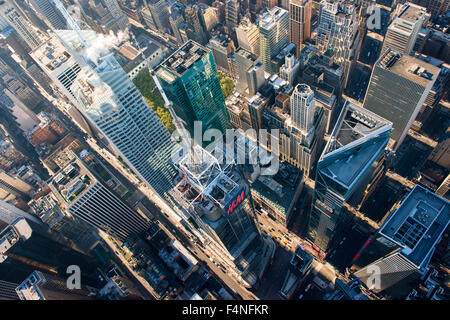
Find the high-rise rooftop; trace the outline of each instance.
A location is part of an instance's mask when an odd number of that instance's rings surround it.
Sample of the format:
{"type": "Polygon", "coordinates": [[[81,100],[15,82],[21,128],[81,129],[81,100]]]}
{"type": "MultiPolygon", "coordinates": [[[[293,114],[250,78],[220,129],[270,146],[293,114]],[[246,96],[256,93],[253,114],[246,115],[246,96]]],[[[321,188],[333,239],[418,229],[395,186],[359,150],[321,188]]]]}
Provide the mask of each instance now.
{"type": "Polygon", "coordinates": [[[193,41],[189,41],[180,48],[160,64],[155,73],[162,78],[167,79],[169,83],[172,77],[164,71],[163,67],[172,72],[177,76],[181,76],[207,53],[209,50],[203,46],[193,41]]]}
{"type": "Polygon", "coordinates": [[[373,156],[380,147],[384,149],[385,141],[376,140],[362,148],[358,148],[357,145],[362,145],[373,137],[387,131],[391,130],[392,126],[390,122],[370,111],[362,108],[351,102],[347,101],[344,106],[336,125],[326,146],[319,161],[322,161],[331,156],[341,152],[350,151],[349,155],[345,157],[337,159],[333,162],[328,164],[325,168],[321,169],[323,173],[340,182],[348,187],[355,182],[356,177],[361,174],[364,168],[371,163],[373,156]]]}

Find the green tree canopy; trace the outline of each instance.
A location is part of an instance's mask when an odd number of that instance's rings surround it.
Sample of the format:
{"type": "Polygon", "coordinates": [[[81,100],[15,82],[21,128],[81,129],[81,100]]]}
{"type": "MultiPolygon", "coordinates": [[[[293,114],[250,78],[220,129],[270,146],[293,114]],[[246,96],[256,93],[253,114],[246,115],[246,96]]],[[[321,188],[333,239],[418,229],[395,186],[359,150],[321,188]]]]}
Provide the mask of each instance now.
{"type": "Polygon", "coordinates": [[[175,129],[172,116],[169,111],[165,106],[164,100],[161,95],[148,69],[143,69],[136,77],[134,80],[134,83],[144,97],[146,101],[164,125],[169,131],[169,132],[173,132],[175,129]]]}

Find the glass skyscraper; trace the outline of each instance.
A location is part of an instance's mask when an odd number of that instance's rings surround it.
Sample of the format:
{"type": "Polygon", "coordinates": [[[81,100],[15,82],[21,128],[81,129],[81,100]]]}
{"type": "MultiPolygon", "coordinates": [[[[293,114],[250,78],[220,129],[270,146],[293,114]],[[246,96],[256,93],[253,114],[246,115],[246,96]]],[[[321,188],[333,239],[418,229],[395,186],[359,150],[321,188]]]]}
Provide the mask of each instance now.
{"type": "Polygon", "coordinates": [[[145,101],[139,91],[108,49],[101,49],[93,43],[97,40],[97,33],[91,30],[55,30],[56,35],[32,53],[32,56],[69,98],[87,123],[86,127],[98,132],[111,147],[141,178],[160,195],[164,195],[170,188],[174,172],[169,163],[173,146],[169,133],[157,116],[145,101]]]}
{"type": "Polygon", "coordinates": [[[194,128],[194,121],[202,121],[203,126],[203,130],[211,128],[220,129],[223,133],[229,125],[228,114],[226,110],[225,102],[212,53],[209,49],[191,40],[170,56],[156,68],[155,74],[168,100],[172,101],[174,110],[177,115],[184,122],[184,126],[192,135],[194,128]]]}
{"type": "Polygon", "coordinates": [[[335,127],[317,165],[316,180],[311,213],[308,229],[308,238],[312,241],[314,249],[325,254],[335,241],[343,227],[350,221],[351,213],[347,212],[345,204],[352,206],[359,204],[368,185],[371,185],[384,166],[385,149],[389,141],[392,128],[392,123],[377,115],[348,101],[344,105],[335,127]]]}

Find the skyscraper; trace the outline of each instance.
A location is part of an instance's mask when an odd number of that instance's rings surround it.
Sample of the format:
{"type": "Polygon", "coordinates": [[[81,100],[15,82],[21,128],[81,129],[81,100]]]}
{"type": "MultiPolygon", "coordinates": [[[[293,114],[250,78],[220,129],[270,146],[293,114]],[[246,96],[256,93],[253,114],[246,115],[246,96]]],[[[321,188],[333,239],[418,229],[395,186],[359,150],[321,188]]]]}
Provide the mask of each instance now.
{"type": "Polygon", "coordinates": [[[62,276],[66,275],[67,267],[71,265],[77,265],[83,270],[82,277],[82,281],[87,281],[87,283],[95,283],[96,279],[95,275],[96,269],[101,264],[94,258],[84,254],[71,248],[70,244],[57,234],[49,230],[43,224],[36,223],[31,220],[22,217],[15,220],[0,231],[0,280],[8,281],[18,283],[22,282],[29,274],[35,270],[42,271],[62,276]]]}
{"type": "Polygon", "coordinates": [[[335,62],[344,68],[344,87],[347,85],[350,73],[355,64],[359,49],[361,44],[360,33],[358,29],[358,22],[355,5],[351,2],[346,0],[340,0],[336,1],[330,0],[322,0],[320,3],[320,15],[317,39],[317,45],[320,51],[327,56],[332,56],[335,62]]]}
{"type": "Polygon", "coordinates": [[[387,50],[380,57],[374,66],[369,84],[363,104],[364,108],[376,113],[393,123],[393,129],[392,138],[395,145],[391,142],[390,147],[396,149],[402,142],[407,135],[408,131],[425,101],[440,71],[440,69],[419,59],[404,54],[400,54],[391,50],[387,50]]]}
{"type": "Polygon", "coordinates": [[[344,203],[353,206],[359,204],[366,189],[376,178],[383,166],[385,149],[389,140],[392,127],[392,123],[377,115],[350,102],[346,101],[328,142],[317,164],[316,180],[311,213],[308,229],[308,238],[313,242],[313,248],[322,253],[326,253],[340,236],[340,232],[352,215],[345,210],[344,203]]]}
{"type": "Polygon", "coordinates": [[[264,82],[264,71],[260,62],[255,55],[248,51],[240,47],[233,55],[233,60],[236,65],[237,75],[238,75],[237,79],[235,83],[235,89],[242,94],[250,96],[253,96],[259,88],[264,82]]]}
{"type": "Polygon", "coordinates": [[[33,27],[31,23],[23,16],[19,9],[9,2],[3,2],[0,6],[0,14],[3,15],[8,22],[17,32],[21,38],[28,46],[32,50],[41,45],[43,41],[37,31],[33,27]]]}
{"type": "Polygon", "coordinates": [[[108,10],[112,17],[116,19],[120,29],[124,30],[129,27],[130,24],[126,15],[122,10],[117,0],[101,0],[103,3],[106,9],[108,10]]]}
{"type": "Polygon", "coordinates": [[[296,47],[296,55],[298,59],[300,56],[300,52],[306,39],[310,38],[311,28],[312,2],[312,0],[289,0],[289,14],[290,42],[295,43],[296,47]]]}
{"type": "Polygon", "coordinates": [[[285,56],[285,63],[280,69],[280,78],[287,81],[288,82],[290,86],[294,86],[296,81],[297,76],[300,68],[300,64],[293,54],[289,54],[285,56]]]}
{"type": "Polygon", "coordinates": [[[81,289],[69,289],[66,284],[66,280],[62,278],[49,274],[38,271],[33,271],[25,280],[16,287],[16,292],[20,299],[21,300],[82,300],[95,299],[96,293],[96,289],[88,287],[81,283],[81,289]]]}
{"type": "Polygon", "coordinates": [[[47,21],[49,26],[53,29],[65,29],[67,24],[65,19],[61,13],[51,0],[31,0],[33,7],[40,16],[43,17],[44,21],[47,21]]]}
{"type": "Polygon", "coordinates": [[[204,130],[211,128],[215,128],[224,132],[228,125],[228,116],[214,60],[210,50],[191,40],[189,41],[164,61],[155,69],[155,75],[161,85],[163,92],[172,103],[176,113],[184,122],[185,128],[192,134],[194,131],[194,121],[202,121],[204,130]]]}
{"type": "Polygon", "coordinates": [[[381,53],[384,54],[386,50],[390,49],[399,53],[409,55],[412,51],[419,32],[424,22],[429,19],[429,14],[426,13],[426,9],[417,5],[409,3],[405,3],[399,7],[399,13],[394,19],[388,28],[385,36],[381,53]]]}
{"type": "Polygon", "coordinates": [[[386,290],[405,279],[417,279],[425,275],[436,246],[441,239],[450,222],[450,202],[417,184],[410,193],[405,197],[401,203],[389,216],[375,235],[369,237],[364,246],[354,257],[351,271],[376,293],[386,290]],[[374,270],[379,270],[380,277],[378,283],[372,281],[371,276],[374,270]]]}
{"type": "Polygon", "coordinates": [[[307,133],[311,128],[314,122],[315,108],[314,94],[310,87],[304,84],[300,84],[296,86],[296,87],[290,98],[290,109],[292,122],[297,126],[297,128],[307,133]]]}
{"type": "Polygon", "coordinates": [[[289,12],[279,7],[273,7],[260,18],[257,22],[260,32],[260,55],[265,71],[270,73],[272,72],[271,59],[277,55],[289,42],[289,12]]]}
{"type": "Polygon", "coordinates": [[[200,10],[198,5],[195,4],[186,6],[184,14],[187,25],[188,23],[188,28],[186,31],[189,38],[201,44],[205,46],[208,41],[206,30],[206,26],[202,25],[202,22],[200,18],[200,10]]]}
{"type": "Polygon", "coordinates": [[[99,38],[95,32],[90,30],[57,30],[56,34],[60,40],[54,37],[32,53],[34,59],[74,104],[80,118],[76,120],[84,125],[88,131],[96,131],[111,148],[117,154],[152,188],[161,196],[170,188],[170,182],[174,173],[168,165],[173,145],[168,131],[145,101],[135,86],[113,56],[108,49],[108,43],[111,39],[104,41],[103,46],[98,45],[99,38]]]}
{"type": "Polygon", "coordinates": [[[238,43],[238,46],[254,54],[258,57],[259,55],[259,28],[254,24],[247,18],[243,18],[238,27],[235,29],[238,43]]]}
{"type": "Polygon", "coordinates": [[[238,26],[240,17],[239,15],[240,10],[240,6],[239,1],[233,0],[228,0],[225,5],[225,18],[227,26],[231,29],[232,29],[238,26]]]}
{"type": "Polygon", "coordinates": [[[180,29],[181,25],[185,23],[185,21],[182,13],[182,9],[178,7],[173,6],[169,18],[169,22],[173,33],[177,40],[177,41],[180,45],[184,43],[185,42],[180,33],[180,29]]]}
{"type": "MultiPolygon", "coordinates": [[[[123,241],[129,236],[133,234],[138,234],[146,230],[150,224],[143,216],[134,211],[107,187],[84,163],[80,158],[74,156],[74,159],[58,172],[55,175],[49,182],[50,188],[56,196],[60,204],[76,218],[81,220],[123,241]]],[[[102,170],[103,175],[108,173],[102,170]]]]}
{"type": "Polygon", "coordinates": [[[179,204],[187,211],[189,216],[188,220],[193,227],[193,232],[201,239],[208,253],[234,277],[246,287],[257,287],[261,277],[275,248],[274,243],[261,235],[255,224],[253,206],[249,186],[237,167],[235,161],[237,154],[232,152],[228,153],[225,145],[218,143],[212,152],[209,152],[198,145],[194,145],[192,149],[182,150],[174,160],[174,164],[179,173],[175,180],[175,189],[179,204]]]}
{"type": "Polygon", "coordinates": [[[159,32],[162,32],[167,31],[168,25],[168,18],[169,14],[168,9],[168,5],[165,0],[151,0],[147,1],[148,8],[149,8],[156,26],[157,27],[159,32]]]}

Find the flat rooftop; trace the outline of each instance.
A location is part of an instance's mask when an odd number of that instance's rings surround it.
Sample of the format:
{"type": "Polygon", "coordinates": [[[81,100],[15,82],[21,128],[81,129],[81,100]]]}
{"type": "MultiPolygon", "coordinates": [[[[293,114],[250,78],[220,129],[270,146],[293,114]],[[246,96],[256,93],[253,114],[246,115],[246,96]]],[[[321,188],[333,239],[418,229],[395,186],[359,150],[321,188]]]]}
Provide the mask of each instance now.
{"type": "Polygon", "coordinates": [[[297,189],[303,178],[303,172],[295,167],[287,163],[282,163],[279,170],[275,176],[259,176],[251,185],[251,191],[256,193],[262,197],[281,213],[287,215],[294,199],[297,189]]]}
{"type": "Polygon", "coordinates": [[[383,54],[376,63],[376,66],[386,69],[400,76],[416,83],[424,87],[425,87],[438,76],[440,69],[420,59],[411,56],[398,53],[391,50],[389,50],[383,54]]]}
{"type": "Polygon", "coordinates": [[[380,229],[380,233],[403,245],[402,254],[419,267],[426,263],[433,249],[450,223],[450,202],[440,197],[434,193],[417,184],[401,203],[399,207],[394,211],[380,229]]]}
{"type": "Polygon", "coordinates": [[[174,81],[174,76],[180,77],[190,68],[203,57],[210,52],[207,48],[191,40],[187,42],[180,48],[171,55],[158,66],[155,73],[160,77],[164,79],[168,78],[169,81],[172,77],[174,81]]]}
{"type": "Polygon", "coordinates": [[[302,273],[304,273],[306,270],[311,264],[314,258],[313,256],[303,249],[302,248],[301,246],[297,246],[292,256],[290,263],[295,269],[302,273]]]}
{"type": "Polygon", "coordinates": [[[59,199],[68,206],[78,199],[96,180],[96,179],[79,158],[74,158],[63,168],[54,175],[49,182],[50,187],[59,199]]]}
{"type": "Polygon", "coordinates": [[[288,15],[288,11],[279,7],[276,6],[267,11],[263,16],[258,19],[257,24],[259,25],[260,29],[267,30],[267,31],[274,27],[284,16],[288,15]]]}
{"type": "Polygon", "coordinates": [[[377,136],[391,130],[392,123],[370,111],[359,106],[349,101],[346,101],[328,142],[321,157],[320,162],[331,156],[338,153],[345,154],[345,156],[339,157],[335,160],[321,169],[322,173],[339,182],[346,187],[350,187],[356,178],[380,150],[385,148],[389,136],[384,139],[371,139],[370,136],[377,136]]]}
{"type": "Polygon", "coordinates": [[[30,54],[35,60],[39,61],[42,68],[47,68],[51,72],[62,66],[65,63],[71,58],[71,55],[57,37],[53,36],[46,42],[42,45],[33,50],[30,54]]]}
{"type": "Polygon", "coordinates": [[[410,3],[406,3],[400,8],[401,12],[398,16],[398,18],[402,19],[415,24],[422,16],[426,14],[426,8],[410,3]]]}

